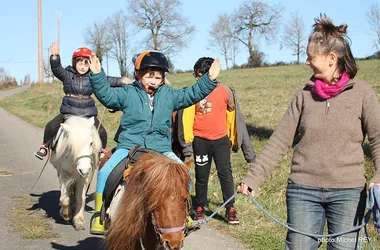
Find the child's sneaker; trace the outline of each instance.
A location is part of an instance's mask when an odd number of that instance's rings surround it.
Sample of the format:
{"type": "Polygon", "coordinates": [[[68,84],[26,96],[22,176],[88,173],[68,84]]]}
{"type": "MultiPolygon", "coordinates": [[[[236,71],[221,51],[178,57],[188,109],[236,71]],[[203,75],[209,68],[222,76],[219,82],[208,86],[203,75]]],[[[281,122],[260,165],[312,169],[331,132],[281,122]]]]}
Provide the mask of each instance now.
{"type": "Polygon", "coordinates": [[[35,153],[35,155],[38,159],[43,160],[44,158],[47,154],[48,150],[45,145],[41,145],[39,150],[35,153]]]}
{"type": "Polygon", "coordinates": [[[194,216],[194,220],[204,220],[205,212],[204,208],[200,206],[196,207],[194,216]]]}
{"type": "Polygon", "coordinates": [[[226,210],[226,215],[225,219],[228,224],[235,224],[233,225],[239,224],[239,220],[237,216],[237,214],[234,208],[235,207],[232,207],[226,210]]]}
{"type": "Polygon", "coordinates": [[[99,155],[99,160],[100,160],[105,157],[105,156],[107,152],[108,151],[104,148],[105,149],[102,149],[99,155]]]}

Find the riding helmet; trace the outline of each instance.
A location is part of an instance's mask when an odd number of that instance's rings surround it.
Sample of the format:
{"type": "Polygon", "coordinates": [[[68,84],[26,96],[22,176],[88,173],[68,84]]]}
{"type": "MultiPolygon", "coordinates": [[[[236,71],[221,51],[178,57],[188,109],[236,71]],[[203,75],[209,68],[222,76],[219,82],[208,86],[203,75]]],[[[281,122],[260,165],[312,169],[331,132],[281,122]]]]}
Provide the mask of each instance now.
{"type": "Polygon", "coordinates": [[[81,47],[81,48],[76,49],[73,54],[72,57],[72,64],[74,68],[75,66],[75,58],[81,57],[90,58],[90,57],[92,53],[93,52],[89,49],[85,47],[81,47]]]}
{"type": "Polygon", "coordinates": [[[165,55],[160,52],[152,50],[147,50],[138,55],[135,61],[135,69],[136,71],[152,67],[161,69],[166,72],[169,72],[169,65],[168,60],[165,55]]]}

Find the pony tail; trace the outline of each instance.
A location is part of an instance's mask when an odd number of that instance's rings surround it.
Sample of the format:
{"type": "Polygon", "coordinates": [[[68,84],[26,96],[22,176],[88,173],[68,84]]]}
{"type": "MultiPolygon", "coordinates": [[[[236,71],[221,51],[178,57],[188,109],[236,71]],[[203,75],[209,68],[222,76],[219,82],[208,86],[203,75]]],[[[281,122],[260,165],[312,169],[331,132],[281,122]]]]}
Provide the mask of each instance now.
{"type": "Polygon", "coordinates": [[[351,40],[346,36],[348,25],[346,24],[342,24],[338,26],[335,26],[330,18],[327,17],[326,14],[320,14],[319,18],[314,18],[315,22],[313,26],[313,31],[309,38],[309,42],[313,45],[313,50],[325,54],[331,52],[335,52],[338,56],[338,61],[339,73],[347,72],[349,74],[350,78],[354,78],[357,72],[358,67],[351,52],[349,41],[351,40]]]}
{"type": "Polygon", "coordinates": [[[324,38],[327,39],[330,37],[336,37],[334,38],[344,37],[346,34],[347,26],[348,28],[347,24],[342,24],[338,26],[335,26],[330,18],[327,17],[326,14],[320,14],[320,18],[315,18],[315,23],[313,26],[313,31],[316,32],[320,32],[324,34],[324,38]]]}
{"type": "Polygon", "coordinates": [[[347,29],[348,25],[346,24],[341,24],[341,25],[336,27],[337,32],[341,34],[341,36],[345,36],[347,32],[347,29]]]}

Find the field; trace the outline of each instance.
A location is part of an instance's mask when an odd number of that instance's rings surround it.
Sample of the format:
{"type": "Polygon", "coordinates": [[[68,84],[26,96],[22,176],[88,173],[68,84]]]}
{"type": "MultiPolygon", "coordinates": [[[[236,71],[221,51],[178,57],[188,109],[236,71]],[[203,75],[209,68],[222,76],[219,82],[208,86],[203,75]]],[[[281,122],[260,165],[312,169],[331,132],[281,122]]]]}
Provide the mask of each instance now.
{"type": "MultiPolygon", "coordinates": [[[[253,146],[258,154],[276,127],[297,89],[303,86],[311,75],[311,71],[305,64],[295,66],[286,66],[222,71],[218,79],[223,83],[235,89],[240,101],[240,106],[248,128],[253,146]]],[[[248,249],[266,250],[273,249],[283,249],[286,230],[269,219],[246,197],[238,194],[235,205],[242,225],[236,226],[228,226],[223,222],[224,210],[207,225],[216,228],[222,232],[237,238],[246,245],[248,249]]],[[[31,87],[27,92],[1,100],[0,105],[19,117],[36,126],[43,128],[48,121],[58,113],[63,93],[61,84],[56,82],[52,84],[37,84],[31,87]]],[[[270,213],[281,221],[286,222],[285,191],[290,165],[292,151],[290,150],[283,158],[262,187],[257,197],[258,202],[270,213]]],[[[367,82],[374,88],[380,101],[380,61],[375,60],[371,61],[358,61],[359,68],[358,78],[367,82]]],[[[108,132],[109,138],[109,147],[114,146],[113,137],[117,128],[121,113],[110,113],[98,102],[99,116],[108,132]]],[[[222,197],[217,176],[214,167],[210,176],[209,193],[209,210],[214,211],[222,202],[222,197]]],[[[248,169],[248,165],[240,151],[232,155],[234,180],[236,187],[248,169]]],[[[170,82],[177,88],[191,85],[195,81],[191,73],[167,75],[170,82]]],[[[376,249],[380,249],[380,241],[374,237],[372,224],[368,225],[372,240],[376,249]]],[[[370,179],[374,168],[368,155],[366,163],[367,175],[370,179]]],[[[364,244],[364,249],[369,249],[368,245],[364,244]]]]}

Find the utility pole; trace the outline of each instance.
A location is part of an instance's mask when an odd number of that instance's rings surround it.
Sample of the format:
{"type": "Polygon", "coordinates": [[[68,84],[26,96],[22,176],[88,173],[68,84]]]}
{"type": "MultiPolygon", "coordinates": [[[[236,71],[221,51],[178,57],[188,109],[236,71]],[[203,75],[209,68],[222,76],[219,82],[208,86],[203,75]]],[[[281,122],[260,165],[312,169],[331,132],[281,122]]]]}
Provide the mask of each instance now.
{"type": "Polygon", "coordinates": [[[43,57],[42,38],[42,11],[41,0],[38,0],[38,81],[39,83],[43,83],[44,72],[43,71],[43,57]]]}
{"type": "Polygon", "coordinates": [[[60,12],[61,14],[60,9],[58,9],[58,24],[57,22],[58,28],[57,26],[58,34],[57,42],[58,44],[58,49],[60,52],[60,12]]]}
{"type": "Polygon", "coordinates": [[[50,59],[50,48],[47,48],[47,62],[46,73],[47,83],[50,83],[50,78],[52,74],[51,75],[50,59]]]}
{"type": "Polygon", "coordinates": [[[13,61],[13,58],[11,58],[13,57],[9,58],[9,77],[12,77],[13,61]]]}

